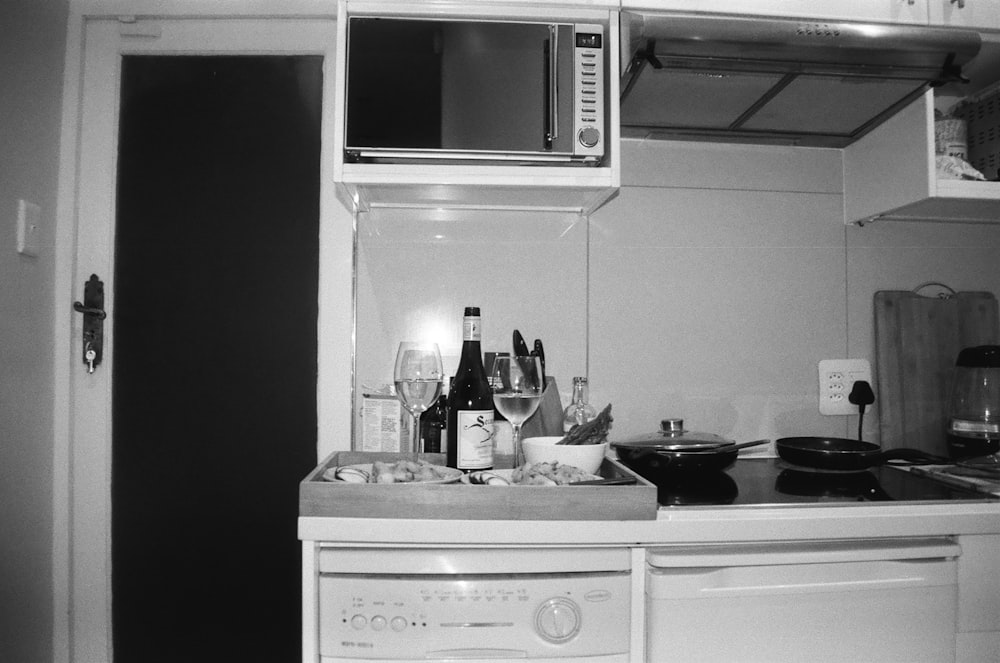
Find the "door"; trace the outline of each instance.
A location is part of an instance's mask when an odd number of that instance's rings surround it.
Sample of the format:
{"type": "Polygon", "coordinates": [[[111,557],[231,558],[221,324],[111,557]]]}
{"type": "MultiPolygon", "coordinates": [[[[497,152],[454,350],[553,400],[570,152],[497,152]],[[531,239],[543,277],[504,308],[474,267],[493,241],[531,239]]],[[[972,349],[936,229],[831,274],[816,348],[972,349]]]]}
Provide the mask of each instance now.
{"type": "Polygon", "coordinates": [[[296,532],[298,481],[317,463],[317,397],[321,216],[332,199],[321,179],[325,92],[331,89],[323,68],[335,33],[332,20],[268,19],[126,21],[96,19],[85,21],[76,185],[73,291],[78,300],[91,273],[104,280],[106,312],[103,362],[90,374],[82,361],[81,320],[74,320],[71,344],[69,483],[69,659],[75,661],[296,660],[300,645],[300,555],[296,532]]]}

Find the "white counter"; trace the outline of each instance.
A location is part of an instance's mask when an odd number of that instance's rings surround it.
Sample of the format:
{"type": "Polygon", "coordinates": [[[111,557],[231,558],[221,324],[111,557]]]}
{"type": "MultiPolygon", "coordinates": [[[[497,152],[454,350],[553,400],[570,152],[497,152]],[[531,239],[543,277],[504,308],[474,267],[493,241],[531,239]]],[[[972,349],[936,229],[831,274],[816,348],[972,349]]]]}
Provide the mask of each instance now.
{"type": "Polygon", "coordinates": [[[506,520],[472,521],[305,517],[299,519],[299,539],[341,544],[542,546],[547,545],[615,545],[642,546],[682,543],[707,543],[887,537],[948,536],[967,534],[1000,534],[1000,501],[931,503],[853,503],[841,505],[820,505],[720,507],[664,507],[659,509],[657,519],[646,521],[512,521],[506,520]]]}

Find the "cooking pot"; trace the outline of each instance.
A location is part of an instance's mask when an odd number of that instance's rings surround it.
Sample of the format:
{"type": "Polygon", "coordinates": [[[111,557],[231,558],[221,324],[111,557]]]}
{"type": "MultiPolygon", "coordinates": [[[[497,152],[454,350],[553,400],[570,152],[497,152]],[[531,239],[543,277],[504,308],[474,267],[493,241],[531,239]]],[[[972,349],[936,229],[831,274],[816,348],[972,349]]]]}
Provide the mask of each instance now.
{"type": "Polygon", "coordinates": [[[694,442],[681,442],[661,441],[640,438],[611,443],[611,447],[615,449],[620,459],[627,465],[641,474],[650,472],[655,473],[666,471],[716,471],[726,469],[736,461],[740,449],[769,443],[771,440],[760,440],[738,444],[726,440],[715,442],[706,441],[694,442]]]}
{"type": "Polygon", "coordinates": [[[893,460],[901,461],[909,465],[934,464],[948,464],[950,460],[929,454],[917,449],[900,448],[884,450],[878,445],[864,441],[842,438],[812,437],[788,437],[776,439],[775,446],[779,457],[791,464],[824,470],[847,471],[859,471],[893,460]]]}

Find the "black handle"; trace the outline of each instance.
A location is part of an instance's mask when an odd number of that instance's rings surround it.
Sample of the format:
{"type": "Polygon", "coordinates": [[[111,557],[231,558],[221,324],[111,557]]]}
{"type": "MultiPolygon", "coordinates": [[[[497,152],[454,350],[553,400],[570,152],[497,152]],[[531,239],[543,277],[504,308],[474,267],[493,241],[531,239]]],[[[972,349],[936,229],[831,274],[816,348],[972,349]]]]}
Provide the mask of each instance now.
{"type": "Polygon", "coordinates": [[[890,461],[903,461],[899,464],[912,465],[947,464],[953,462],[949,459],[927,453],[921,450],[906,448],[897,448],[886,450],[881,452],[879,460],[884,463],[890,461]]]}
{"type": "Polygon", "coordinates": [[[517,357],[520,356],[531,356],[527,345],[520,331],[516,329],[513,332],[513,356],[517,357]]]}
{"type": "Polygon", "coordinates": [[[103,322],[107,316],[104,306],[104,283],[93,273],[84,286],[84,294],[83,303],[78,301],[73,304],[74,310],[83,314],[82,348],[83,362],[88,365],[88,371],[92,374],[96,366],[100,364],[103,357],[103,322]]]}

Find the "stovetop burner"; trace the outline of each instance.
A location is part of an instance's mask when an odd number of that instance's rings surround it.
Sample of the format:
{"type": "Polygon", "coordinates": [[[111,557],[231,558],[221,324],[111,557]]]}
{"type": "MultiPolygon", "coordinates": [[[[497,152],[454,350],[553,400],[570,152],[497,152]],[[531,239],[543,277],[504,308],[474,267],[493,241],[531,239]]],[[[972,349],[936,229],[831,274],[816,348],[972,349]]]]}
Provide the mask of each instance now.
{"type": "Polygon", "coordinates": [[[747,505],[833,503],[867,503],[974,500],[991,500],[997,497],[940,482],[933,479],[890,466],[879,466],[859,471],[843,471],[829,472],[795,466],[776,458],[747,458],[739,460],[727,470],[701,473],[676,473],[660,472],[646,478],[658,486],[658,500],[661,507],[705,505],[747,505]]]}

